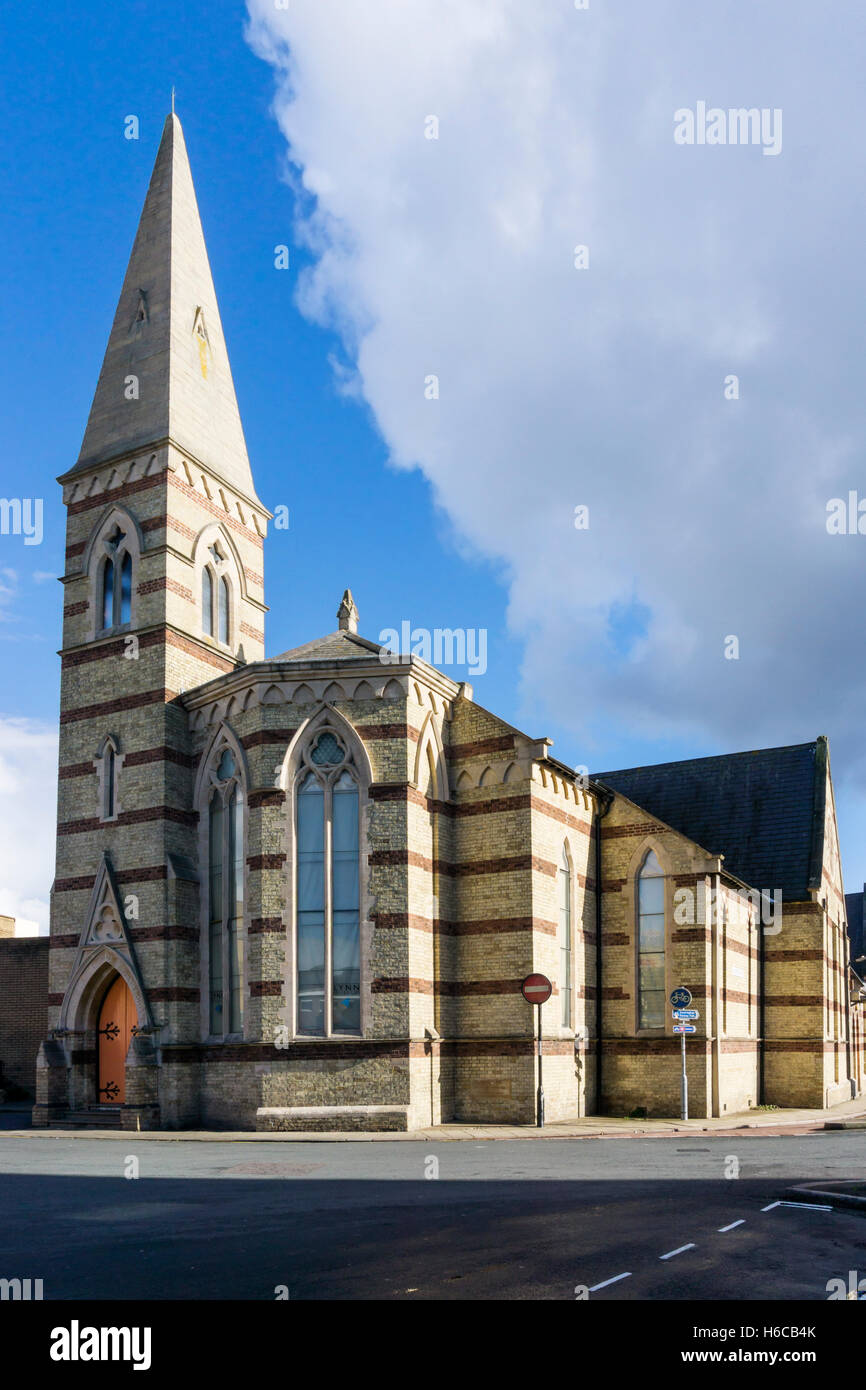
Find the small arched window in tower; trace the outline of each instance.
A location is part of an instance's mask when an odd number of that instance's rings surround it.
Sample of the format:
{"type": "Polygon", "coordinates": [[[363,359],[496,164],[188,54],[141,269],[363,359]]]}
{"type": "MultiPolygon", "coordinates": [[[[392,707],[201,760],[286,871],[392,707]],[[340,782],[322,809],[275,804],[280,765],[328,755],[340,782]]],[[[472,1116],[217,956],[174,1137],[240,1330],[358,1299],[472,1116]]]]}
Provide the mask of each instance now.
{"type": "Polygon", "coordinates": [[[203,632],[209,636],[214,636],[213,606],[214,602],[214,593],[213,576],[207,565],[202,572],[202,624],[203,632]]]}
{"type": "Polygon", "coordinates": [[[218,639],[221,644],[228,645],[229,639],[229,587],[227,578],[223,575],[219,581],[218,639]]]}
{"type": "Polygon", "coordinates": [[[97,771],[98,779],[99,819],[103,822],[116,820],[118,813],[118,781],[120,769],[123,759],[118,753],[118,745],[113,735],[107,735],[102,741],[94,763],[97,771]]]}
{"type": "Polygon", "coordinates": [[[132,598],[133,564],[132,555],[126,545],[126,533],[116,524],[113,529],[103,542],[105,556],[102,564],[100,606],[102,617],[102,630],[107,631],[131,624],[132,598]]]}
{"type": "Polygon", "coordinates": [[[638,1027],[648,1029],[662,1029],[665,1023],[665,923],[664,894],[665,882],[662,868],[655,853],[651,849],[644,859],[638,877],[638,992],[639,996],[638,1027]]]}
{"type": "Polygon", "coordinates": [[[240,775],[233,752],[225,748],[213,777],[208,812],[209,873],[208,877],[209,965],[209,1033],[215,1037],[241,1034],[243,1029],[244,799],[240,775]]]}
{"type": "Polygon", "coordinates": [[[298,773],[296,800],[297,888],[297,1033],[318,1036],[360,1032],[360,978],[359,787],[352,759],[336,735],[326,729],[306,753],[298,773]]]}
{"type": "Polygon", "coordinates": [[[560,977],[559,986],[561,1002],[561,1025],[569,1029],[572,1025],[572,932],[571,909],[571,870],[567,850],[564,846],[558,873],[559,905],[560,965],[560,977]]]}

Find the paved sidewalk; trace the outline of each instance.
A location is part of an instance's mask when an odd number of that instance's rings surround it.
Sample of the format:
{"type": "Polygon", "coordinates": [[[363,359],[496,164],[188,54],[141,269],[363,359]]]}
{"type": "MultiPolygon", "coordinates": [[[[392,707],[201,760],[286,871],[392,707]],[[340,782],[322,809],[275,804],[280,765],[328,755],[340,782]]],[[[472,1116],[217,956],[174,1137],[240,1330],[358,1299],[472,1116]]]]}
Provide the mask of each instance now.
{"type": "Polygon", "coordinates": [[[611,1117],[589,1117],[564,1123],[552,1123],[539,1130],[535,1126],[451,1124],[409,1131],[314,1131],[282,1132],[181,1130],[177,1131],[137,1131],[86,1129],[47,1129],[0,1130],[0,1141],[17,1137],[55,1139],[81,1138],[167,1142],[404,1142],[408,1141],[445,1142],[532,1139],[567,1139],[700,1134],[725,1135],[746,1130],[780,1132],[809,1129],[866,1129],[866,1095],[829,1109],[780,1109],[772,1111],[748,1111],[718,1118],[637,1120],[611,1117]]]}

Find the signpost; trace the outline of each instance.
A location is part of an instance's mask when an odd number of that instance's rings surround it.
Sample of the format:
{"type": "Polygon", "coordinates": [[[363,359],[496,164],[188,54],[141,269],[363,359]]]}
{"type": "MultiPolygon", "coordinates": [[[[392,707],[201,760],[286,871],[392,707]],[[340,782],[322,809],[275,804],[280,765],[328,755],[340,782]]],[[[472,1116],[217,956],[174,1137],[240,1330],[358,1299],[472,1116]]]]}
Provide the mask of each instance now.
{"type": "Polygon", "coordinates": [[[551,997],[552,985],[548,978],[540,974],[531,974],[522,981],[521,989],[525,999],[538,1008],[538,1024],[537,1037],[538,1059],[537,1117],[536,1123],[539,1128],[544,1126],[544,1096],[542,1080],[542,1039],[541,1006],[551,997]]]}
{"type": "Polygon", "coordinates": [[[673,1033],[681,1035],[682,1072],[681,1081],[681,1097],[682,1119],[688,1120],[688,1084],[686,1064],[686,1034],[696,1032],[695,1024],[678,1021],[685,1019],[698,1018],[698,1011],[688,1008],[692,1001],[691,991],[684,987],[678,987],[671,992],[670,997],[674,1020],[673,1033]]]}

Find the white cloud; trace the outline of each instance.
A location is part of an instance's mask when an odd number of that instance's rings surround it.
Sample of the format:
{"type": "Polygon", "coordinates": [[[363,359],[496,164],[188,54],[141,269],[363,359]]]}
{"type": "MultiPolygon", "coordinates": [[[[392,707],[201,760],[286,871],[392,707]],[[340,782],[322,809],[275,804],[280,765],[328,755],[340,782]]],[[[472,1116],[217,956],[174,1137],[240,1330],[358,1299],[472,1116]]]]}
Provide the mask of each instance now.
{"type": "Polygon", "coordinates": [[[0,716],[0,914],[18,918],[18,929],[29,927],[23,934],[48,932],[49,893],[54,871],[58,735],[55,727],[35,720],[0,716]]]}
{"type": "Polygon", "coordinates": [[[857,171],[866,97],[856,76],[863,17],[835,26],[807,0],[695,7],[694,0],[631,0],[578,12],[570,4],[519,0],[333,0],[277,10],[269,0],[249,0],[251,45],[276,71],[275,112],[306,197],[298,235],[316,254],[298,289],[303,312],[337,330],[397,467],[421,466],[462,541],[503,562],[510,581],[509,625],[525,641],[524,688],[545,691],[547,715],[572,731],[590,767],[616,727],[647,740],[690,739],[706,751],[832,735],[836,768],[859,759],[865,669],[859,640],[866,537],[829,537],[825,528],[825,502],[866,483],[859,454],[866,420],[860,373],[864,271],[857,171]],[[687,148],[673,142],[673,112],[697,103],[784,108],[784,149],[770,160],[757,148],[687,148]],[[576,503],[590,506],[590,530],[577,533],[571,521],[576,503]],[[730,372],[740,377],[740,400],[725,401],[722,384],[730,372]],[[573,269],[573,247],[590,246],[590,269],[573,269]],[[439,375],[440,401],[424,400],[424,378],[439,375]],[[740,637],[740,661],[722,657],[728,634],[740,637]],[[439,140],[423,137],[431,113],[439,117],[439,140]]]}

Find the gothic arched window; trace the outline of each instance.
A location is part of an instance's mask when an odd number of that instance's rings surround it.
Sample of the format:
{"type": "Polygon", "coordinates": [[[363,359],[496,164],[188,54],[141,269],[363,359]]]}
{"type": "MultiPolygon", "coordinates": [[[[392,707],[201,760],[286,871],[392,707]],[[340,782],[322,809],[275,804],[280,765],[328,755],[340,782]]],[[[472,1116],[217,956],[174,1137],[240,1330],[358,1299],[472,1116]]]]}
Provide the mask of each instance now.
{"type": "Polygon", "coordinates": [[[359,874],[359,779],[349,751],[336,733],[325,728],[305,752],[296,779],[297,1033],[318,1036],[360,1032],[360,897],[359,874]]]}
{"type": "Polygon", "coordinates": [[[662,868],[654,851],[650,850],[644,859],[638,875],[638,1027],[649,1029],[662,1029],[665,1024],[665,926],[664,893],[665,882],[662,868]]]}
{"type": "Polygon", "coordinates": [[[226,746],[211,777],[211,792],[208,805],[208,845],[209,861],[208,884],[209,960],[209,1034],[216,1037],[240,1034],[243,1029],[243,921],[244,899],[244,798],[241,778],[234,754],[226,746]]]}
{"type": "Polygon", "coordinates": [[[568,1028],[572,1026],[572,931],[571,908],[571,869],[567,850],[564,845],[558,875],[560,959],[560,977],[559,986],[561,1002],[561,1025],[568,1028]]]}
{"type": "Polygon", "coordinates": [[[230,645],[231,629],[231,584],[225,573],[220,572],[225,569],[227,561],[225,549],[217,542],[207,547],[208,560],[202,566],[201,574],[202,630],[205,635],[216,638],[221,645],[230,645]]]}
{"type": "Polygon", "coordinates": [[[131,621],[132,607],[133,558],[129,547],[127,533],[116,523],[102,543],[104,554],[101,571],[101,591],[99,597],[99,610],[101,614],[102,630],[107,631],[129,625],[131,621]]]}

